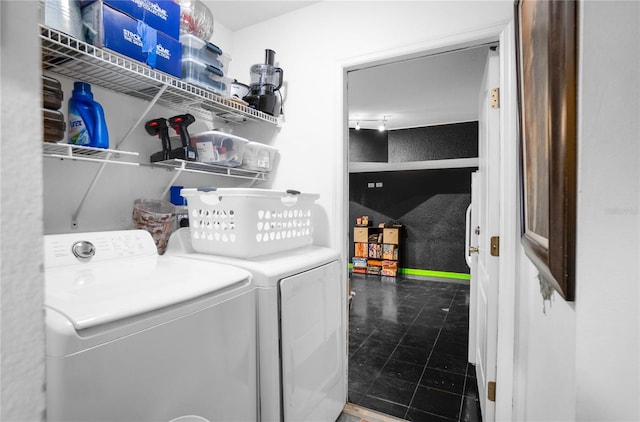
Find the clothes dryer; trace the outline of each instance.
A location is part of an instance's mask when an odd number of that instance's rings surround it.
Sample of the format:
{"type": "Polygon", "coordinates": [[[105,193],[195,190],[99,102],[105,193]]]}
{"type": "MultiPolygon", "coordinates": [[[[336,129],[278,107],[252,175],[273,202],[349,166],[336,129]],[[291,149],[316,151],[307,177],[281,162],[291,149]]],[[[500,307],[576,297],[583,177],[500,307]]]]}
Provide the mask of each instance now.
{"type": "Polygon", "coordinates": [[[346,286],[341,277],[339,253],[333,249],[315,246],[308,246],[245,259],[198,253],[192,248],[189,229],[185,228],[172,233],[165,255],[187,258],[195,261],[223,263],[245,269],[252,274],[257,293],[260,417],[261,421],[277,422],[322,421],[333,422],[338,418],[346,401],[346,286]]]}
{"type": "Polygon", "coordinates": [[[250,273],[237,267],[176,257],[158,256],[155,244],[148,232],[141,230],[45,235],[45,288],[47,388],[47,421],[175,421],[254,421],[258,418],[257,399],[256,305],[255,290],[250,273]]]}

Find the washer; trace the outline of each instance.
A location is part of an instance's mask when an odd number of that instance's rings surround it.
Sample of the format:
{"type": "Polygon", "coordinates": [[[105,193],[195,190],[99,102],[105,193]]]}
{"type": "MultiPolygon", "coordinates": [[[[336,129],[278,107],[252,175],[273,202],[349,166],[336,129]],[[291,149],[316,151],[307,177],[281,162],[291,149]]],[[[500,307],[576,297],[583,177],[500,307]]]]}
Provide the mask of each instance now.
{"type": "Polygon", "coordinates": [[[346,287],[341,280],[339,253],[333,249],[311,246],[245,259],[232,258],[195,252],[191,245],[189,228],[176,230],[171,236],[166,254],[201,261],[223,263],[248,270],[252,275],[257,290],[260,420],[269,422],[334,421],[339,417],[346,401],[346,361],[347,357],[346,338],[346,287]]]}
{"type": "Polygon", "coordinates": [[[45,236],[45,287],[47,388],[47,421],[182,421],[255,421],[258,416],[257,393],[256,292],[249,272],[236,267],[175,257],[158,256],[153,238],[144,230],[117,231],[45,236]]]}

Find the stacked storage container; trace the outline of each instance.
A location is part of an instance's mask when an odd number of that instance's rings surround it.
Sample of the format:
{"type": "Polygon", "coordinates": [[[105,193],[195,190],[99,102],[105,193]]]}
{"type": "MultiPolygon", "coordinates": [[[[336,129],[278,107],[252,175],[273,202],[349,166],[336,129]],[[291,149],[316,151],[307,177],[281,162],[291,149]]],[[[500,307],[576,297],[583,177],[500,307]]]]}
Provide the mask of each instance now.
{"type": "Polygon", "coordinates": [[[189,83],[200,86],[224,97],[229,97],[230,85],[234,80],[224,75],[228,75],[230,58],[228,54],[223,53],[219,47],[212,43],[201,39],[195,35],[191,34],[183,34],[179,37],[183,47],[182,54],[182,68],[183,80],[189,83]]]}
{"type": "Polygon", "coordinates": [[[54,143],[62,140],[65,136],[66,127],[64,115],[58,110],[62,107],[63,93],[60,82],[53,78],[46,76],[42,76],[43,88],[42,98],[43,106],[42,111],[43,115],[44,137],[44,141],[54,143]]]}

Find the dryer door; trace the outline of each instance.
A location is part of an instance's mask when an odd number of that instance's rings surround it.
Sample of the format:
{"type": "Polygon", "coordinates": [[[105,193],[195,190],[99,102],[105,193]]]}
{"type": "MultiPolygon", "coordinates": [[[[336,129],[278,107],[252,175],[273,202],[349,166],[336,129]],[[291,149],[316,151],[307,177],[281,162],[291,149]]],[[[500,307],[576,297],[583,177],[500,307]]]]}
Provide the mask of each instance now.
{"type": "Polygon", "coordinates": [[[281,313],[281,335],[283,398],[284,421],[335,421],[340,414],[346,399],[346,385],[344,364],[346,360],[345,331],[345,323],[343,319],[343,309],[346,305],[345,290],[340,279],[340,267],[338,262],[332,262],[322,266],[281,280],[280,287],[281,313]]]}

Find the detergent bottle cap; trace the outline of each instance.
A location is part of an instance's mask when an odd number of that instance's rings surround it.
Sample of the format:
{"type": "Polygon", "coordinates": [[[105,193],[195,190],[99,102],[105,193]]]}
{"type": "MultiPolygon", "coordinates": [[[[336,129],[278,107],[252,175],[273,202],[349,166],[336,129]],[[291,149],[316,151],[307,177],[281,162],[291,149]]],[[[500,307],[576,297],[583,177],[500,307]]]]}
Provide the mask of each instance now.
{"type": "Polygon", "coordinates": [[[91,86],[89,83],[83,82],[74,82],[74,88],[73,93],[76,94],[83,94],[91,96],[91,98],[93,98],[93,94],[91,90],[91,86]]]}

